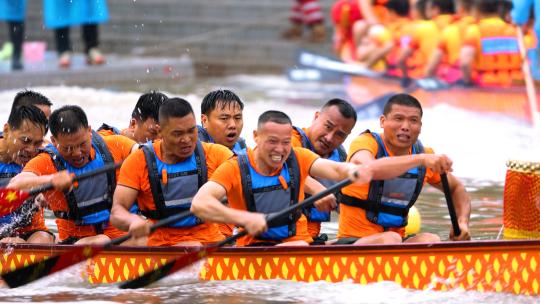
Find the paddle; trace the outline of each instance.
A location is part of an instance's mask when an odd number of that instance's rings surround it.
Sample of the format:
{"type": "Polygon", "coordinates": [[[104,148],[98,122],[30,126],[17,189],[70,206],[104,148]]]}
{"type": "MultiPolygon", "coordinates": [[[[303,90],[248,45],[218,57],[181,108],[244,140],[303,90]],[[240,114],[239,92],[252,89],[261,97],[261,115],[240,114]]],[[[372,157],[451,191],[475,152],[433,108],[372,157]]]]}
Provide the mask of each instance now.
{"type": "Polygon", "coordinates": [[[518,25],[517,30],[517,35],[518,47],[523,61],[522,65],[522,69],[524,76],[526,91],[527,96],[531,112],[531,117],[533,126],[540,127],[540,113],[538,109],[537,103],[536,92],[534,82],[532,77],[530,68],[527,56],[527,51],[524,40],[524,35],[522,29],[518,25]]]}
{"type": "Polygon", "coordinates": [[[348,63],[335,59],[303,50],[298,52],[297,58],[297,62],[301,65],[307,67],[314,68],[322,70],[346,74],[356,76],[375,77],[379,77],[383,75],[382,73],[373,71],[361,65],[353,63],[348,63]]]}
{"type": "MultiPolygon", "coordinates": [[[[130,281],[124,283],[120,285],[120,288],[125,289],[132,289],[146,286],[180,270],[207,256],[217,250],[221,247],[236,240],[241,237],[247,235],[247,230],[243,230],[238,233],[229,237],[224,240],[211,245],[199,248],[178,258],[172,260],[160,267],[130,281]]],[[[316,201],[328,195],[333,193],[353,182],[347,178],[324,190],[306,199],[300,203],[291,206],[280,212],[269,214],[266,219],[267,223],[270,224],[294,211],[307,207],[316,201]]]]}
{"type": "Polygon", "coordinates": [[[343,77],[343,73],[332,71],[323,70],[316,68],[305,68],[295,67],[293,68],[289,68],[286,70],[286,74],[289,81],[298,83],[299,82],[338,82],[342,81],[343,77]]]}
{"type": "MultiPolygon", "coordinates": [[[[75,246],[71,249],[62,253],[23,267],[2,274],[1,276],[10,288],[18,287],[29,283],[62,270],[99,254],[102,251],[114,245],[118,245],[131,238],[131,234],[128,234],[114,239],[102,245],[91,245],[75,246]]],[[[187,211],[174,215],[159,221],[152,225],[150,229],[152,232],[161,227],[171,224],[193,214],[188,209],[187,211]]]]}
{"type": "MultiPolygon", "coordinates": [[[[0,217],[11,213],[18,209],[24,202],[28,198],[49,190],[53,189],[54,187],[51,182],[43,185],[36,187],[28,191],[17,190],[4,188],[0,189],[0,217]]],[[[95,170],[89,171],[79,175],[73,177],[73,181],[77,181],[81,180],[100,174],[113,170],[121,166],[121,162],[117,164],[112,164],[106,165],[101,168],[95,170]]]]}
{"type": "Polygon", "coordinates": [[[453,229],[454,235],[454,236],[458,237],[461,233],[457,219],[457,217],[453,201],[451,194],[449,185],[447,175],[448,174],[444,173],[440,175],[445,197],[446,199],[448,209],[453,229]]]}

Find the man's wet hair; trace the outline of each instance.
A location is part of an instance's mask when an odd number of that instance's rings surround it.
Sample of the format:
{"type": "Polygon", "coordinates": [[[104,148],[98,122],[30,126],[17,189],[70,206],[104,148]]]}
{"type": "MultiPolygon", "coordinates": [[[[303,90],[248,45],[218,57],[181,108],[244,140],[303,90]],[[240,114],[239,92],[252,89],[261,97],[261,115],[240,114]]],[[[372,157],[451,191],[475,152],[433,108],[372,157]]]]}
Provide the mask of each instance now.
{"type": "Polygon", "coordinates": [[[456,2],[461,6],[468,12],[470,12],[472,9],[474,5],[475,0],[457,0],[456,2]]]}
{"type": "Polygon", "coordinates": [[[284,113],[280,111],[273,110],[269,110],[260,115],[258,121],[258,122],[257,126],[259,130],[262,126],[262,125],[269,122],[273,122],[279,124],[287,124],[292,125],[292,122],[290,118],[284,113]]]}
{"type": "MultiPolygon", "coordinates": [[[[499,7],[499,14],[500,18],[504,20],[511,11],[512,11],[513,7],[513,2],[510,0],[500,0],[499,7]]],[[[531,15],[535,14],[534,13],[534,9],[532,7],[531,9],[531,15]]],[[[534,19],[534,16],[530,17],[534,19]]]]}
{"type": "Polygon", "coordinates": [[[38,126],[44,130],[44,135],[48,130],[48,122],[47,118],[42,110],[35,106],[31,105],[20,105],[12,108],[8,119],[8,123],[11,129],[16,130],[21,128],[25,120],[26,120],[33,124],[38,126]]]}
{"type": "Polygon", "coordinates": [[[158,120],[160,124],[164,124],[171,118],[181,118],[191,114],[191,115],[195,115],[194,114],[193,110],[190,104],[187,100],[177,97],[173,98],[169,98],[164,101],[159,110],[159,115],[158,120]]]}
{"type": "Polygon", "coordinates": [[[399,105],[417,108],[421,111],[420,112],[421,116],[423,116],[423,111],[420,102],[414,97],[408,94],[396,94],[389,98],[387,102],[384,107],[383,114],[383,115],[387,115],[391,112],[393,104],[394,105],[399,105]]]}
{"type": "Polygon", "coordinates": [[[49,107],[53,105],[51,101],[46,97],[40,93],[30,90],[25,90],[17,93],[15,97],[13,102],[12,107],[13,108],[25,105],[27,106],[30,105],[40,105],[49,106],[49,107]]]}
{"type": "Polygon", "coordinates": [[[439,10],[441,15],[442,14],[454,14],[455,12],[454,0],[430,0],[432,4],[433,7],[437,7],[439,10]]]}
{"type": "Polygon", "coordinates": [[[398,15],[403,17],[407,17],[409,14],[410,6],[409,1],[397,0],[389,0],[385,5],[385,7],[389,10],[394,12],[398,15]]]}
{"type": "Polygon", "coordinates": [[[159,113],[159,108],[168,97],[164,94],[160,92],[155,91],[151,91],[140,96],[132,113],[132,118],[139,122],[143,122],[152,117],[155,121],[158,121],[159,113]]]}
{"type": "Polygon", "coordinates": [[[475,5],[479,12],[483,14],[500,14],[500,12],[502,1],[500,0],[476,0],[475,5]]]}
{"type": "Polygon", "coordinates": [[[332,106],[334,106],[338,107],[340,113],[343,117],[348,118],[352,118],[356,123],[357,119],[357,115],[356,111],[349,102],[346,101],[342,99],[336,98],[335,98],[326,102],[323,106],[321,110],[322,111],[332,106]]]}
{"type": "Polygon", "coordinates": [[[219,104],[222,108],[238,105],[243,111],[244,105],[240,98],[233,92],[229,90],[225,89],[220,89],[211,92],[206,95],[203,99],[201,106],[201,113],[208,116],[219,104]]]}
{"type": "Polygon", "coordinates": [[[88,128],[88,122],[87,117],[85,113],[81,107],[74,105],[67,105],[53,111],[49,119],[49,125],[51,130],[51,134],[56,137],[61,134],[73,134],[79,131],[79,130],[88,128]]]}
{"type": "Polygon", "coordinates": [[[429,0],[417,0],[414,6],[415,10],[419,12],[419,14],[423,20],[429,19],[427,17],[426,9],[428,1],[429,0]]]}

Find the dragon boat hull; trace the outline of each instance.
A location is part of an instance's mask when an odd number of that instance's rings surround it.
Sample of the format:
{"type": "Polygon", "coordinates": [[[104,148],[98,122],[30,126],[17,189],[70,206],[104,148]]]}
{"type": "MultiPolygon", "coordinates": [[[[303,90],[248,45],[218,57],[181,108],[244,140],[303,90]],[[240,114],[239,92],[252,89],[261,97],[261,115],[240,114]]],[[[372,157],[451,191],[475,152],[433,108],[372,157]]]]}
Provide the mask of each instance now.
{"type": "MultiPolygon", "coordinates": [[[[540,291],[540,240],[535,240],[522,241],[484,241],[368,246],[330,246],[290,247],[222,248],[200,265],[199,276],[201,280],[259,280],[278,279],[309,282],[318,281],[338,282],[347,281],[363,284],[385,281],[394,281],[405,288],[418,289],[450,290],[456,289],[531,295],[538,295],[540,291]]],[[[87,262],[83,275],[92,283],[98,284],[119,282],[134,278],[143,272],[148,271],[191,249],[182,247],[114,247],[106,250],[87,262]]],[[[4,253],[0,257],[0,271],[4,272],[67,250],[71,247],[64,245],[36,245],[24,244],[9,247],[3,244],[1,248],[4,253]]]]}

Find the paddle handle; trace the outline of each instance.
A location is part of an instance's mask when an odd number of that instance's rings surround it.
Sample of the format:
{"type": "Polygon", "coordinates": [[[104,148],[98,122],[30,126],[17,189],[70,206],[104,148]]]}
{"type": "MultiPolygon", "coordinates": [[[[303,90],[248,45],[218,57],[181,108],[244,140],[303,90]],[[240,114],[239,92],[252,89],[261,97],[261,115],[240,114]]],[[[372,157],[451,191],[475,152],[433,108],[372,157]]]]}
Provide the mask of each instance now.
{"type": "Polygon", "coordinates": [[[451,197],[451,193],[448,180],[447,175],[448,174],[444,173],[442,174],[441,175],[441,180],[446,200],[453,230],[454,234],[454,236],[458,237],[461,233],[459,226],[455,209],[452,196],[451,197]]]}
{"type": "MultiPolygon", "coordinates": [[[[193,213],[188,210],[185,211],[180,213],[179,213],[158,221],[151,226],[150,228],[150,232],[154,232],[157,229],[161,227],[166,226],[187,217],[193,215],[193,213]]],[[[132,237],[129,233],[125,235],[111,240],[106,246],[118,245],[128,240],[132,237]]]]}
{"type": "Polygon", "coordinates": [[[540,127],[540,115],[537,104],[536,91],[529,64],[527,55],[527,51],[526,46],[524,40],[524,34],[522,29],[518,25],[517,30],[517,35],[518,45],[522,59],[522,69],[524,76],[526,91],[530,107],[533,126],[540,127]]]}
{"type": "MultiPolygon", "coordinates": [[[[334,193],[344,187],[348,186],[353,182],[351,179],[347,178],[333,185],[318,193],[311,196],[300,203],[292,205],[285,209],[279,212],[274,213],[267,215],[266,220],[268,225],[283,217],[288,215],[292,212],[302,208],[308,207],[316,201],[321,199],[326,196],[334,193]]],[[[247,235],[247,230],[242,230],[236,234],[229,237],[224,240],[219,242],[211,247],[220,247],[229,243],[231,243],[241,237],[247,235]]]]}
{"type": "Polygon", "coordinates": [[[311,196],[300,203],[292,205],[285,209],[279,212],[275,213],[269,214],[266,219],[268,224],[270,224],[283,217],[290,214],[292,212],[297,210],[301,208],[309,207],[311,205],[316,201],[336,192],[342,188],[349,185],[353,182],[351,179],[347,178],[333,185],[318,193],[311,196]]]}
{"type": "MultiPolygon", "coordinates": [[[[76,176],[74,176],[73,181],[77,181],[86,179],[90,177],[104,173],[113,170],[115,170],[120,167],[122,163],[120,162],[121,163],[108,164],[102,167],[95,170],[89,171],[76,176]]],[[[53,189],[54,187],[52,183],[48,183],[34,188],[29,191],[29,196],[33,196],[53,189]]]]}

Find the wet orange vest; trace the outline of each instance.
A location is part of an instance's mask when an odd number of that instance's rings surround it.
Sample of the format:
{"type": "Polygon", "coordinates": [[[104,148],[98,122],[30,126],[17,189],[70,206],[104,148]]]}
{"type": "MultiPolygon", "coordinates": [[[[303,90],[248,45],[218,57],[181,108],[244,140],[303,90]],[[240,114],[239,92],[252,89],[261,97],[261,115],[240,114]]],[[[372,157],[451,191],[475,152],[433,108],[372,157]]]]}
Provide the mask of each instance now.
{"type": "Polygon", "coordinates": [[[523,81],[523,75],[521,69],[521,60],[515,28],[501,20],[495,20],[491,18],[482,20],[477,24],[480,34],[480,49],[477,49],[477,53],[475,57],[472,79],[476,84],[489,86],[496,85],[508,86],[515,82],[523,81]]]}
{"type": "Polygon", "coordinates": [[[397,61],[402,50],[406,47],[410,47],[415,50],[407,60],[406,65],[407,67],[408,77],[417,78],[422,76],[429,57],[436,46],[436,38],[439,31],[435,23],[429,20],[416,21],[407,25],[402,29],[402,33],[399,39],[398,45],[400,46],[398,50],[394,50],[387,58],[388,66],[388,74],[393,76],[402,77],[401,69],[397,69],[397,61]]]}
{"type": "Polygon", "coordinates": [[[476,22],[475,18],[471,16],[465,16],[458,19],[449,26],[443,29],[442,36],[439,42],[439,49],[442,50],[444,55],[437,69],[437,77],[446,81],[452,83],[462,78],[461,70],[459,65],[460,53],[463,43],[463,37],[468,26],[472,25],[476,22]]]}

